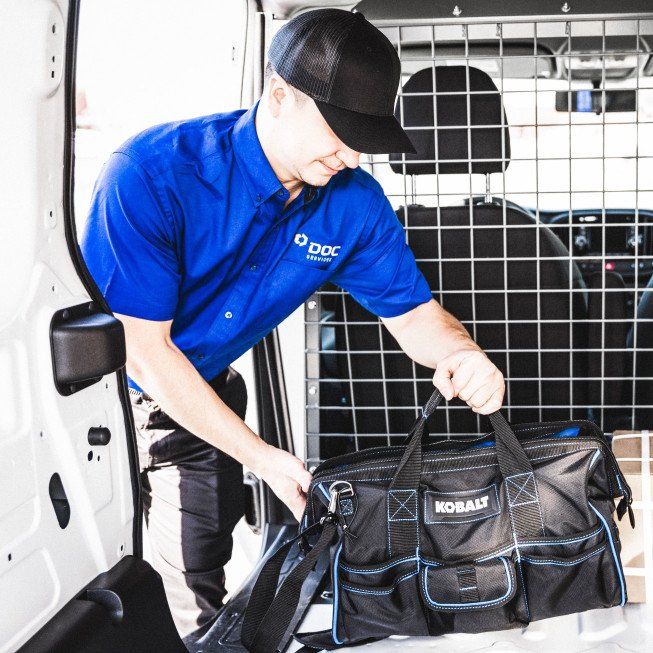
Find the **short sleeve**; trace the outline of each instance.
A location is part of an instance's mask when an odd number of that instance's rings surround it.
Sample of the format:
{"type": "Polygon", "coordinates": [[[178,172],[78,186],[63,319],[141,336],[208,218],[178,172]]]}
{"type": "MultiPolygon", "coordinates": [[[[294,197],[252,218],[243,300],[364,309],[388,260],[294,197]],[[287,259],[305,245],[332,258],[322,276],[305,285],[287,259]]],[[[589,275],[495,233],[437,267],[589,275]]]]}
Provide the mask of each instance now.
{"type": "Polygon", "coordinates": [[[417,306],[430,300],[432,296],[427,282],[417,266],[413,253],[406,244],[404,230],[385,196],[379,193],[379,200],[374,203],[358,244],[357,248],[338,270],[331,280],[348,292],[365,308],[379,317],[393,317],[404,314],[417,306]]]}
{"type": "Polygon", "coordinates": [[[104,167],[95,185],[91,204],[81,243],[82,253],[90,272],[112,311],[149,320],[163,321],[173,318],[178,299],[180,271],[172,219],[163,208],[163,200],[158,194],[152,180],[137,162],[124,153],[114,153],[104,167]]]}

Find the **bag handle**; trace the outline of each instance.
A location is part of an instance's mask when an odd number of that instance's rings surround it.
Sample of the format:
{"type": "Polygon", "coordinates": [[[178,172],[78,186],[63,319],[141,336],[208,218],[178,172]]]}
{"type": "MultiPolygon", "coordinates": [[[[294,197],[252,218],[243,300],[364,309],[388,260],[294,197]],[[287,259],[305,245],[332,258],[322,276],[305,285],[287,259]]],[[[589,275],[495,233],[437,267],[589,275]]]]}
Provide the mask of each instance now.
{"type": "MultiPolygon", "coordinates": [[[[422,414],[413,427],[409,435],[410,439],[389,488],[388,497],[388,525],[390,533],[390,552],[393,556],[403,552],[415,551],[418,544],[418,512],[417,499],[422,467],[422,451],[425,422],[444,398],[437,388],[423,407],[422,414]],[[415,522],[413,528],[406,522],[415,522]]],[[[488,416],[495,431],[496,453],[500,472],[503,479],[515,534],[522,537],[543,535],[543,528],[538,496],[532,466],[525,451],[508,423],[500,412],[496,411],[488,416]]]]}

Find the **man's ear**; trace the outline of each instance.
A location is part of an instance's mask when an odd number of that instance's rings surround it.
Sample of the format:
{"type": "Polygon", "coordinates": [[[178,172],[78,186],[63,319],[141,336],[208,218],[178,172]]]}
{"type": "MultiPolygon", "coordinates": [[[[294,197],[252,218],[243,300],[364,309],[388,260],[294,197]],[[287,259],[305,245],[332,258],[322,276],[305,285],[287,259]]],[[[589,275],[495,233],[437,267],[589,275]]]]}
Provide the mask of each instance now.
{"type": "Polygon", "coordinates": [[[291,92],[286,82],[280,77],[276,75],[272,75],[268,81],[267,94],[267,101],[271,115],[275,118],[279,116],[283,103],[288,102],[291,98],[291,92]]]}

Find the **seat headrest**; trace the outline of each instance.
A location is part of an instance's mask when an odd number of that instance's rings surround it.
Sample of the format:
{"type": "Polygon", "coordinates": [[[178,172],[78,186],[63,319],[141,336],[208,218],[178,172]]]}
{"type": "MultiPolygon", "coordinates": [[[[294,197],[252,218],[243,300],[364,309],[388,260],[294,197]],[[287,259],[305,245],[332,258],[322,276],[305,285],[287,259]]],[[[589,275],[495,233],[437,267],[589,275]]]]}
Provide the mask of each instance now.
{"type": "MultiPolygon", "coordinates": [[[[438,138],[437,161],[439,165],[437,172],[444,174],[468,173],[469,143],[471,143],[471,171],[475,173],[499,172],[507,168],[510,157],[509,131],[500,93],[489,75],[477,68],[462,66],[440,66],[421,70],[410,77],[402,89],[402,97],[398,97],[394,114],[404,127],[421,127],[425,129],[408,129],[407,133],[416,149],[416,154],[405,154],[407,174],[434,174],[436,170],[435,133],[438,138]],[[434,121],[434,103],[438,120],[434,121]],[[502,134],[505,141],[505,151],[502,147],[502,134]],[[433,83],[435,77],[435,100],[433,94],[433,83]],[[450,160],[459,160],[455,162],[443,163],[450,160]]],[[[390,159],[393,172],[404,173],[402,154],[391,154],[390,159]]]]}

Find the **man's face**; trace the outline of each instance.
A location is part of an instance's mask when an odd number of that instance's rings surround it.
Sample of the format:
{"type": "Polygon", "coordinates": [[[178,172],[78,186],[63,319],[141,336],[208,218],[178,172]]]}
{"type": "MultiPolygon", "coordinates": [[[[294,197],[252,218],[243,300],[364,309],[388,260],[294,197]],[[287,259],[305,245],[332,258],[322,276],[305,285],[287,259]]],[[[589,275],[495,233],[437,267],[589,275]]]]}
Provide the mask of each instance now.
{"type": "Polygon", "coordinates": [[[354,169],[359,165],[360,153],[346,146],[335,134],[324,119],[313,100],[290,89],[286,86],[287,91],[280,103],[275,128],[277,134],[275,151],[277,162],[289,179],[281,181],[297,180],[313,186],[324,186],[339,171],[347,167],[354,169]]]}

